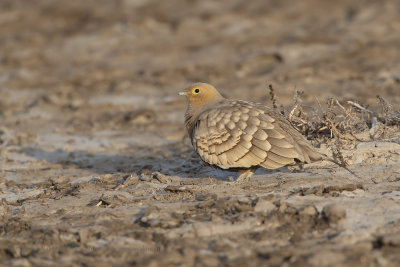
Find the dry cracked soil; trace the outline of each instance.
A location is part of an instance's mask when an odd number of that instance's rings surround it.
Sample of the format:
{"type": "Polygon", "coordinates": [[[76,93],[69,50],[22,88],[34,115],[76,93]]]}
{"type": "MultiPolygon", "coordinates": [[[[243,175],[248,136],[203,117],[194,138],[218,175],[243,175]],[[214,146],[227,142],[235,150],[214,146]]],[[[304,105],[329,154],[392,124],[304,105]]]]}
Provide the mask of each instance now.
{"type": "Polygon", "coordinates": [[[0,266],[342,266],[400,266],[400,112],[400,0],[322,1],[274,1],[118,0],[53,1],[49,0],[1,0],[0,8],[0,266]],[[267,85],[272,84],[275,96],[288,115],[292,109],[300,125],[312,127],[305,132],[312,143],[322,152],[346,162],[356,176],[328,162],[319,162],[289,169],[259,170],[249,183],[231,184],[238,174],[206,167],[193,152],[183,124],[186,101],[176,93],[197,80],[212,83],[227,97],[254,101],[272,105],[267,85]],[[295,90],[304,91],[300,99],[293,100],[295,90]]]}

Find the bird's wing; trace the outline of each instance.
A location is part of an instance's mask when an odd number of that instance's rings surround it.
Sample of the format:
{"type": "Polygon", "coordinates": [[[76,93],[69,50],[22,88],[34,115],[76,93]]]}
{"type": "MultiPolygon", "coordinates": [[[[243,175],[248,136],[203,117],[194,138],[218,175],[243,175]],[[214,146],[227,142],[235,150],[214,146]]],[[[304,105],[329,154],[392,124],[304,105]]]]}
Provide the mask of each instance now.
{"type": "Polygon", "coordinates": [[[224,169],[233,168],[248,168],[254,166],[261,166],[269,169],[273,169],[294,163],[294,159],[300,156],[296,148],[293,144],[293,139],[287,137],[287,135],[279,126],[274,118],[266,113],[263,109],[258,107],[251,103],[243,101],[231,101],[202,112],[198,117],[192,132],[192,139],[194,147],[202,159],[206,162],[224,169]]]}
{"type": "Polygon", "coordinates": [[[274,123],[275,130],[279,132],[285,136],[285,140],[289,142],[293,147],[293,149],[299,154],[295,159],[301,162],[309,163],[313,161],[321,160],[323,158],[321,154],[315,150],[315,149],[299,131],[295,129],[287,119],[283,116],[268,108],[263,106],[264,113],[274,117],[276,119],[274,123]]]}

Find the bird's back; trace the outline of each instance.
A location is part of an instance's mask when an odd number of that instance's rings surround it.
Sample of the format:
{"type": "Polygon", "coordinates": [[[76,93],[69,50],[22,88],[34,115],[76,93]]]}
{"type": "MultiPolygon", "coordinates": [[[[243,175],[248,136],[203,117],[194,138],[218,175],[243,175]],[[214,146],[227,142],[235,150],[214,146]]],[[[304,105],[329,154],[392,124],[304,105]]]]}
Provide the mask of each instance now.
{"type": "Polygon", "coordinates": [[[297,162],[309,162],[321,159],[321,156],[295,128],[280,114],[260,104],[237,100],[223,99],[203,109],[194,120],[192,127],[188,129],[190,134],[193,146],[203,160],[209,164],[217,166],[223,169],[236,168],[248,168],[258,166],[270,169],[274,169],[297,162]]]}

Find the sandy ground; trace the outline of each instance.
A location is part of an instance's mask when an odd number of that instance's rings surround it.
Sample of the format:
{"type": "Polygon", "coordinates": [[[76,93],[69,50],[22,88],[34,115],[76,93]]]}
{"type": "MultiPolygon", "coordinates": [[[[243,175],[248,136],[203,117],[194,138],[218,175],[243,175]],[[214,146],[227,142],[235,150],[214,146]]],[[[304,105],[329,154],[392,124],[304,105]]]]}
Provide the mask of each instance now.
{"type": "MultiPolygon", "coordinates": [[[[304,90],[303,105],[310,110],[324,106],[328,97],[335,97],[348,109],[347,100],[360,102],[371,111],[382,112],[375,95],[379,94],[391,103],[393,110],[400,109],[400,1],[199,1],[91,0],[79,1],[21,0],[2,0],[0,4],[0,261],[2,266],[190,266],[258,266],[262,264],[274,266],[400,266],[400,141],[398,124],[386,125],[378,122],[379,134],[371,134],[371,123],[359,138],[343,138],[342,155],[359,178],[350,175],[347,171],[325,162],[311,164],[300,169],[259,170],[249,184],[235,185],[228,183],[237,177],[236,173],[217,170],[204,166],[192,150],[183,125],[186,102],[176,93],[194,81],[210,82],[220,88],[225,96],[270,104],[267,85],[272,84],[281,103],[289,110],[293,101],[293,89],[304,90]]],[[[333,141],[326,135],[311,140],[323,153],[332,154],[333,141]]]]}

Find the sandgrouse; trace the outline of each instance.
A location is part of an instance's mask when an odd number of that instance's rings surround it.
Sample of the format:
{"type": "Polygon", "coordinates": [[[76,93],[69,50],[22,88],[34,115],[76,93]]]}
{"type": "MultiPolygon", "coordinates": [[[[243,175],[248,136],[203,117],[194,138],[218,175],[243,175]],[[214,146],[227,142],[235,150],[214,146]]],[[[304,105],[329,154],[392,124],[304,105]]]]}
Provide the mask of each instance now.
{"type": "Polygon", "coordinates": [[[224,98],[214,86],[204,83],[196,83],[178,94],[187,96],[188,104],[185,119],[186,128],[194,148],[204,162],[222,169],[231,169],[238,170],[241,174],[236,182],[248,181],[258,167],[263,167],[269,169],[274,169],[298,163],[308,163],[322,159],[322,155],[315,151],[302,134],[298,132],[284,116],[261,104],[224,98]]]}

